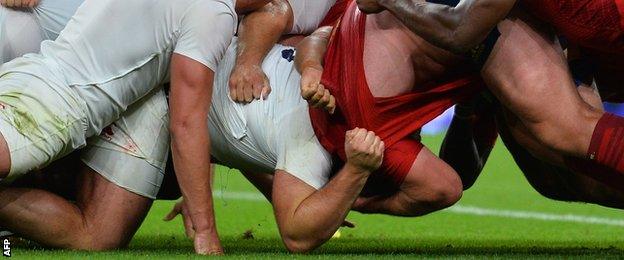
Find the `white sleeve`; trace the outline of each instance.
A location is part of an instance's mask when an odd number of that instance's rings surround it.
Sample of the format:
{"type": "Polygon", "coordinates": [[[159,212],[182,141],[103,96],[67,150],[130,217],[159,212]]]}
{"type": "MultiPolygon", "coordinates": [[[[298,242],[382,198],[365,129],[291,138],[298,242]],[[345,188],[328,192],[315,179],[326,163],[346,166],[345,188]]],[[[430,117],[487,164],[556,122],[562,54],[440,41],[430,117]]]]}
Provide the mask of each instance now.
{"type": "Polygon", "coordinates": [[[173,53],[180,54],[199,62],[211,69],[212,71],[216,71],[217,65],[228,47],[235,33],[237,20],[236,14],[231,7],[219,1],[195,1],[187,10],[181,21],[180,34],[173,53]]]}
{"type": "Polygon", "coordinates": [[[293,26],[288,34],[309,34],[315,31],[320,23],[325,17],[327,13],[336,1],[337,0],[288,0],[293,12],[293,26]]]}
{"type": "Polygon", "coordinates": [[[318,190],[328,182],[332,165],[332,157],[323,147],[318,140],[311,125],[309,115],[307,111],[307,106],[300,106],[291,113],[282,119],[282,123],[283,127],[280,134],[280,145],[277,159],[276,170],[282,170],[290,174],[318,190]]]}

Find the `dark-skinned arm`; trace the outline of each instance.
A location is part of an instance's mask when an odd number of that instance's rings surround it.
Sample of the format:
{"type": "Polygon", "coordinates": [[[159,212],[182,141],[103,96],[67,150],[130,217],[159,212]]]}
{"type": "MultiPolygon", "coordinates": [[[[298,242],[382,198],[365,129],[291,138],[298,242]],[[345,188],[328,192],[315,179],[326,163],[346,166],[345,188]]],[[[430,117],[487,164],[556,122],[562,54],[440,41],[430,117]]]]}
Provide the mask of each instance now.
{"type": "Polygon", "coordinates": [[[429,3],[422,0],[358,0],[358,4],[363,11],[378,12],[385,9],[390,11],[412,31],[434,45],[457,54],[464,54],[482,42],[498,23],[506,17],[515,4],[516,0],[463,0],[455,7],[441,4],[429,3]]]}

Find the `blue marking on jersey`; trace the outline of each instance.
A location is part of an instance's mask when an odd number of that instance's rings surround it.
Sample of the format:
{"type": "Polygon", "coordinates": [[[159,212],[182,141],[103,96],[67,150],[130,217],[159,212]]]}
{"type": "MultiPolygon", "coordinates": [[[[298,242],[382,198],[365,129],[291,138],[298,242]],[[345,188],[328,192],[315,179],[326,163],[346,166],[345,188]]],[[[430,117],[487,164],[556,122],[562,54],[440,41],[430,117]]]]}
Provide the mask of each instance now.
{"type": "Polygon", "coordinates": [[[292,62],[294,60],[295,56],[295,50],[293,49],[284,49],[286,50],[282,50],[282,57],[290,62],[292,62]]]}

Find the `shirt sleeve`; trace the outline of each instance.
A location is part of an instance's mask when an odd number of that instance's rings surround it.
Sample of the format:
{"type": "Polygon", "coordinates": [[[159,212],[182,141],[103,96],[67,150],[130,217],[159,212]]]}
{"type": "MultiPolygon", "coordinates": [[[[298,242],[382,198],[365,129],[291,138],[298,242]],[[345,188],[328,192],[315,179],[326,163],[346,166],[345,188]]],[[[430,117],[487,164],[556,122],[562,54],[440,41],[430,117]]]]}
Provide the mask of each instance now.
{"type": "Polygon", "coordinates": [[[317,29],[319,24],[324,18],[331,7],[335,0],[288,0],[293,12],[293,26],[288,34],[309,34],[313,32],[317,29]]]}
{"type": "Polygon", "coordinates": [[[323,147],[317,139],[311,124],[309,115],[307,112],[307,105],[300,106],[284,117],[279,125],[284,125],[280,133],[280,141],[277,160],[276,169],[285,171],[314,188],[318,190],[324,186],[328,181],[331,173],[332,161],[332,157],[323,147]]]}
{"type": "Polygon", "coordinates": [[[216,71],[217,65],[228,47],[235,33],[237,21],[237,17],[232,7],[220,1],[195,1],[187,10],[181,21],[180,32],[174,51],[174,53],[180,54],[199,62],[211,69],[212,71],[216,71]]]}

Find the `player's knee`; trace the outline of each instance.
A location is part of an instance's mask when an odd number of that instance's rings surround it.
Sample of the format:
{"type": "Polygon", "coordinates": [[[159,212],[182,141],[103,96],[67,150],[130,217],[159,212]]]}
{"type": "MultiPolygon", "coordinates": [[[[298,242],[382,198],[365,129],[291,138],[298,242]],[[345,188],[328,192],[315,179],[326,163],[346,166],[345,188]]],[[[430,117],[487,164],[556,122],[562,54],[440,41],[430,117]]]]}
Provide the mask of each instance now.
{"type": "Polygon", "coordinates": [[[96,228],[85,226],[74,228],[73,236],[66,236],[69,238],[63,247],[67,249],[89,251],[105,251],[117,249],[127,246],[128,242],[121,237],[123,236],[118,236],[107,234],[96,228]]]}
{"type": "Polygon", "coordinates": [[[458,177],[457,180],[452,179],[448,181],[437,183],[439,184],[430,185],[425,189],[418,191],[421,195],[417,197],[415,196],[411,196],[413,199],[409,201],[407,207],[412,216],[417,216],[425,214],[450,207],[456,203],[461,199],[463,192],[463,186],[458,177]]]}
{"type": "Polygon", "coordinates": [[[438,210],[450,207],[456,203],[460,200],[463,194],[463,187],[460,181],[455,183],[449,183],[449,185],[435,187],[435,188],[431,190],[431,194],[429,198],[429,206],[434,210],[438,210]]]}
{"type": "Polygon", "coordinates": [[[588,106],[582,106],[582,107],[570,110],[569,115],[559,115],[559,118],[546,118],[542,120],[533,122],[525,122],[525,124],[531,132],[540,142],[552,150],[567,154],[573,154],[584,155],[592,135],[595,123],[600,117],[600,113],[588,106]],[[574,117],[574,120],[569,119],[574,117]]]}

